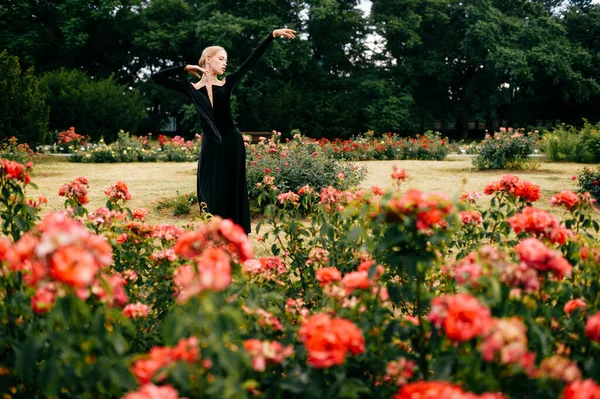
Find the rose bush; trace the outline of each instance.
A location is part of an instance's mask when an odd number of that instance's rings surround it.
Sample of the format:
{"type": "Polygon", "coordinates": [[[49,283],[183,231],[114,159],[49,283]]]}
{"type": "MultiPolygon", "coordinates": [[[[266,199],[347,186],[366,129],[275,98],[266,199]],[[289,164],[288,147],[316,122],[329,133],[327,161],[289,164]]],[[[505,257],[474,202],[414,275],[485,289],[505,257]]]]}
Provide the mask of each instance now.
{"type": "MultiPolygon", "coordinates": [[[[330,186],[314,192],[305,187],[287,193],[277,204],[268,204],[258,239],[270,243],[273,255],[257,257],[241,227],[216,217],[191,229],[145,223],[146,210],[126,208],[131,194],[122,181],[106,189],[109,207],[75,213],[74,206],[85,207],[83,190],[66,190],[66,211],[46,213],[18,232],[0,238],[0,337],[0,390],[10,397],[115,397],[136,398],[347,397],[566,398],[595,397],[600,379],[600,246],[597,242],[598,226],[588,196],[564,192],[553,195],[552,204],[566,209],[562,219],[534,207],[540,196],[536,185],[509,175],[483,189],[491,198],[489,208],[478,207],[481,196],[470,192],[455,202],[446,195],[403,188],[408,175],[399,169],[393,171],[394,189],[342,190],[330,186]],[[310,204],[311,218],[301,218],[305,204],[310,204]]],[[[27,190],[24,165],[3,167],[2,194],[22,204],[28,200],[14,193],[27,190]]],[[[2,219],[11,217],[14,208],[2,208],[2,219]]]]}

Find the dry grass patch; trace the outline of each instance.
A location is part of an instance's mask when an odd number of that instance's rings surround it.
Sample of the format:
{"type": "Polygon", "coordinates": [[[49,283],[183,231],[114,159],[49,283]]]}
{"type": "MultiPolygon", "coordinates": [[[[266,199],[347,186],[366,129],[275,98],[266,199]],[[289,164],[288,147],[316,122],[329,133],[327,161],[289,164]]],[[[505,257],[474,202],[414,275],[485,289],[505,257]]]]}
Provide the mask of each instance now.
{"type": "MultiPolygon", "coordinates": [[[[186,217],[174,217],[168,212],[155,210],[156,206],[160,200],[174,197],[178,191],[182,194],[195,192],[197,163],[142,163],[88,164],[70,163],[64,158],[45,156],[34,170],[33,181],[40,188],[29,192],[30,196],[45,195],[48,200],[47,210],[63,210],[64,198],[58,196],[58,191],[61,185],[79,176],[87,177],[90,182],[88,210],[105,206],[106,198],[103,192],[109,186],[119,180],[125,181],[133,195],[129,204],[130,208],[144,207],[149,211],[148,222],[153,224],[168,223],[183,226],[198,218],[197,211],[186,217]]],[[[463,191],[482,191],[486,185],[507,173],[511,173],[541,186],[543,197],[535,206],[549,211],[548,200],[551,195],[565,189],[577,190],[577,183],[571,179],[584,165],[572,163],[541,163],[536,170],[511,172],[503,171],[478,171],[472,168],[471,158],[451,156],[445,161],[369,161],[355,163],[368,169],[368,174],[361,187],[369,188],[375,184],[383,188],[391,187],[390,173],[394,164],[406,170],[410,177],[404,188],[412,187],[424,191],[435,191],[444,192],[451,196],[457,196],[463,191]]],[[[264,243],[257,242],[252,233],[251,238],[258,253],[266,255],[269,251],[264,243]]],[[[553,208],[553,213],[561,217],[560,210],[553,208]]],[[[258,221],[253,220],[253,229],[258,221]]]]}

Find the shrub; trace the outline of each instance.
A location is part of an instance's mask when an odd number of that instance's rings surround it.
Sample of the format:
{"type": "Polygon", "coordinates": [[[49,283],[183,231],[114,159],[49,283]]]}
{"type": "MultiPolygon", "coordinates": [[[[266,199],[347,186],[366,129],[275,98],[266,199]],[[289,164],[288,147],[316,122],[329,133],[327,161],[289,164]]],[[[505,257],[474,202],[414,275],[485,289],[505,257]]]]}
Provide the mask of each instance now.
{"type": "Polygon", "coordinates": [[[552,132],[546,131],[542,143],[542,149],[546,156],[551,161],[562,161],[586,163],[595,163],[600,162],[600,123],[593,125],[584,119],[584,125],[581,129],[563,124],[554,129],[552,132]]]}
{"type": "Polygon", "coordinates": [[[587,167],[579,172],[578,181],[579,191],[583,193],[588,191],[596,201],[600,201],[600,166],[594,169],[587,167]]]}
{"type": "Polygon", "coordinates": [[[528,160],[528,156],[534,152],[537,139],[537,132],[530,132],[526,134],[523,131],[501,128],[499,132],[495,132],[493,136],[487,135],[481,144],[479,154],[473,160],[473,165],[479,169],[523,169],[528,160]]]}
{"type": "Polygon", "coordinates": [[[345,189],[357,185],[365,176],[365,170],[335,159],[322,149],[318,142],[297,135],[293,141],[281,146],[279,142],[279,136],[275,135],[269,140],[263,140],[257,145],[248,147],[248,161],[247,180],[250,199],[258,199],[263,192],[265,187],[274,185],[277,191],[283,193],[290,191],[295,191],[307,185],[314,189],[332,186],[339,189],[345,189]]]}
{"type": "Polygon", "coordinates": [[[0,158],[16,161],[23,164],[36,160],[36,156],[33,151],[28,144],[24,143],[18,143],[18,139],[16,137],[12,137],[0,143],[0,158]]]}
{"type": "Polygon", "coordinates": [[[56,71],[48,72],[41,77],[41,89],[47,97],[50,108],[50,129],[63,130],[71,126],[77,126],[78,131],[90,136],[93,140],[98,140],[103,136],[108,143],[114,141],[120,129],[135,131],[145,113],[144,103],[138,91],[129,91],[127,86],[118,84],[112,77],[107,79],[91,79],[83,71],[61,69],[56,71]]]}
{"type": "Polygon", "coordinates": [[[48,127],[49,109],[46,103],[44,94],[40,88],[40,84],[37,78],[33,73],[33,67],[22,73],[17,57],[10,56],[5,49],[0,55],[0,139],[5,139],[15,136],[19,141],[31,144],[42,143],[48,127]]]}

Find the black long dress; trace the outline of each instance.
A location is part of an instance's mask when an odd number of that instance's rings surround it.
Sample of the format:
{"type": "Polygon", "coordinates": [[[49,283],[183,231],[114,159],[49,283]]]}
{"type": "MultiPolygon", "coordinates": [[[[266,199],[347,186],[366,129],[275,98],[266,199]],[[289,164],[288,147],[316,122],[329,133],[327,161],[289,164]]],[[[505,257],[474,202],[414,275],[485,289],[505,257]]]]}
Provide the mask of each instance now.
{"type": "Polygon", "coordinates": [[[164,69],[152,75],[153,81],[169,89],[183,93],[193,101],[202,125],[204,133],[197,175],[197,193],[199,202],[205,202],[210,213],[233,221],[243,227],[247,234],[251,232],[250,223],[249,204],[246,174],[246,157],[244,143],[240,132],[233,122],[231,115],[230,99],[233,88],[262,56],[273,40],[273,36],[270,34],[242,65],[239,69],[227,76],[223,86],[212,85],[213,105],[211,105],[205,85],[197,91],[188,79],[184,65],[164,69]]]}

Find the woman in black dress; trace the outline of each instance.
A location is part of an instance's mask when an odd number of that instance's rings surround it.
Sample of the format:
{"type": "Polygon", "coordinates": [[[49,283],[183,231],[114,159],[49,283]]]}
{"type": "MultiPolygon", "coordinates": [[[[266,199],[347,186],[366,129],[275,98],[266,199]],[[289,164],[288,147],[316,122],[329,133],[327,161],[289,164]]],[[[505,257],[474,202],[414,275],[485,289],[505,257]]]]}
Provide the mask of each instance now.
{"type": "Polygon", "coordinates": [[[250,232],[249,200],[246,179],[246,159],[244,143],[240,132],[231,118],[230,99],[232,90],[264,53],[276,36],[295,38],[295,31],[290,29],[278,29],[273,31],[242,65],[239,69],[220,80],[216,76],[224,74],[227,64],[227,54],[223,48],[216,46],[205,49],[197,65],[183,65],[162,70],[152,75],[153,81],[169,89],[183,93],[192,100],[197,111],[204,132],[197,176],[197,189],[198,201],[206,203],[210,213],[233,221],[243,227],[246,233],[250,232]],[[189,82],[185,71],[201,79],[196,83],[189,82]]]}

